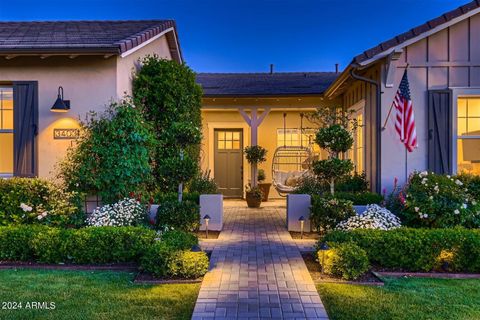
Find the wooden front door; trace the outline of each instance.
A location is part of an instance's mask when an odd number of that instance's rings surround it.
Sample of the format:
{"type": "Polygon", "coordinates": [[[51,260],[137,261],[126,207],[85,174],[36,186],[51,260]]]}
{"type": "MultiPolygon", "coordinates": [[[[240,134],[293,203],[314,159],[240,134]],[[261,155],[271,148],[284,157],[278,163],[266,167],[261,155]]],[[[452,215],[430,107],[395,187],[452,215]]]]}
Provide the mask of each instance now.
{"type": "Polygon", "coordinates": [[[214,132],[214,178],[222,194],[226,197],[243,197],[243,191],[243,129],[216,129],[214,132]]]}

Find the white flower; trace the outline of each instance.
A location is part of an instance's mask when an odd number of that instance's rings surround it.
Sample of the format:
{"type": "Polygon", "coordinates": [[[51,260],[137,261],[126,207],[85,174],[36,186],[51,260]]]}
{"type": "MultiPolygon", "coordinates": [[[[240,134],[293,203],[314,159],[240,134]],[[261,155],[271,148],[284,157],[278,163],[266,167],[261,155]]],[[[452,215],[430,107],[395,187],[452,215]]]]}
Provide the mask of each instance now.
{"type": "Polygon", "coordinates": [[[419,211],[419,207],[416,207],[414,208],[416,213],[417,212],[419,211]]]}
{"type": "Polygon", "coordinates": [[[460,212],[458,209],[455,209],[454,211],[454,215],[455,214],[457,215],[461,213],[460,212]]]}
{"type": "Polygon", "coordinates": [[[141,221],[146,216],[146,209],[137,200],[126,198],[112,205],[106,205],[100,208],[95,209],[88,217],[86,220],[86,224],[90,226],[129,226],[134,225],[141,221]]]}
{"type": "Polygon", "coordinates": [[[42,215],[38,215],[37,218],[38,220],[42,220],[43,218],[43,216],[42,215]]]}
{"type": "Polygon", "coordinates": [[[375,205],[368,205],[366,211],[359,215],[354,216],[340,223],[335,228],[341,230],[366,229],[373,229],[388,230],[400,227],[401,226],[400,219],[397,217],[387,209],[374,204],[375,205]]]}
{"type": "Polygon", "coordinates": [[[476,205],[477,203],[474,199],[472,202],[473,205],[476,205]]]}
{"type": "Polygon", "coordinates": [[[424,219],[428,218],[428,214],[423,214],[423,218],[426,218],[424,219]]]}
{"type": "Polygon", "coordinates": [[[449,175],[445,176],[449,179],[452,177],[449,175]]]}
{"type": "Polygon", "coordinates": [[[32,207],[25,204],[26,203],[22,203],[21,202],[20,207],[24,212],[30,212],[34,209],[32,207]]]}
{"type": "Polygon", "coordinates": [[[463,184],[460,180],[456,179],[455,182],[457,185],[462,186],[463,184]]]}
{"type": "Polygon", "coordinates": [[[463,205],[462,203],[462,208],[465,209],[467,208],[467,204],[465,202],[463,205]]]}

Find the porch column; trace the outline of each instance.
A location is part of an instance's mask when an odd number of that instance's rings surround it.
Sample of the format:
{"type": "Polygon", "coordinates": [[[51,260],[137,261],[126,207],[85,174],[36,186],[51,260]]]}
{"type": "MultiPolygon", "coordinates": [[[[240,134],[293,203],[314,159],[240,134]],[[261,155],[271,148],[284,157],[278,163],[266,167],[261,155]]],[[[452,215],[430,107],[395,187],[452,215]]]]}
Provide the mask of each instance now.
{"type": "MultiPolygon", "coordinates": [[[[258,116],[258,107],[253,107],[250,112],[250,116],[246,113],[244,107],[239,108],[239,112],[249,126],[250,128],[250,134],[251,140],[250,145],[255,147],[258,143],[258,128],[265,118],[269,113],[271,109],[266,107],[263,112],[258,116]]],[[[251,183],[253,187],[257,186],[257,164],[253,164],[251,172],[251,183]]]]}

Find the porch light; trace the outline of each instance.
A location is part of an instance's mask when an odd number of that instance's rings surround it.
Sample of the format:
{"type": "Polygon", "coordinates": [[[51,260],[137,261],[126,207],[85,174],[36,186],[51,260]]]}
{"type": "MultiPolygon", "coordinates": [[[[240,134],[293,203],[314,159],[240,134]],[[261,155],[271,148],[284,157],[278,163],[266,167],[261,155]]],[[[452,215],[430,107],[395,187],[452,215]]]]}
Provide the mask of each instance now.
{"type": "Polygon", "coordinates": [[[70,101],[68,100],[64,100],[63,93],[63,87],[61,86],[59,86],[58,91],[58,95],[56,100],[53,106],[51,107],[51,111],[54,112],[68,112],[70,109],[70,101]]]}
{"type": "Polygon", "coordinates": [[[204,219],[205,223],[206,237],[208,240],[208,228],[210,217],[208,214],[206,215],[205,215],[203,219],[204,219]]]}
{"type": "Polygon", "coordinates": [[[304,228],[304,224],[305,220],[304,216],[300,216],[300,218],[298,219],[300,223],[301,237],[302,240],[303,238],[304,228]]]}
{"type": "Polygon", "coordinates": [[[324,268],[325,252],[329,250],[330,249],[327,243],[323,242],[320,246],[319,248],[319,252],[320,250],[322,254],[321,268],[321,273],[323,276],[324,272],[324,268]]]}

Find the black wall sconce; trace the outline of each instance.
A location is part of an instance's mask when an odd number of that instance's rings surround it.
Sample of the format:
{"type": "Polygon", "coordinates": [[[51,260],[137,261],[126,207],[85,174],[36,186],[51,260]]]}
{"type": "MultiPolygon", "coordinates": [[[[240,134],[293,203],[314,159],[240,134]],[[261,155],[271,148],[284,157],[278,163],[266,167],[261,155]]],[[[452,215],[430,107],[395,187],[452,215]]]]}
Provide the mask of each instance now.
{"type": "Polygon", "coordinates": [[[63,93],[63,87],[61,86],[59,86],[58,91],[58,95],[56,100],[53,106],[51,107],[51,111],[54,112],[68,112],[70,109],[70,100],[64,100],[63,93]]]}

